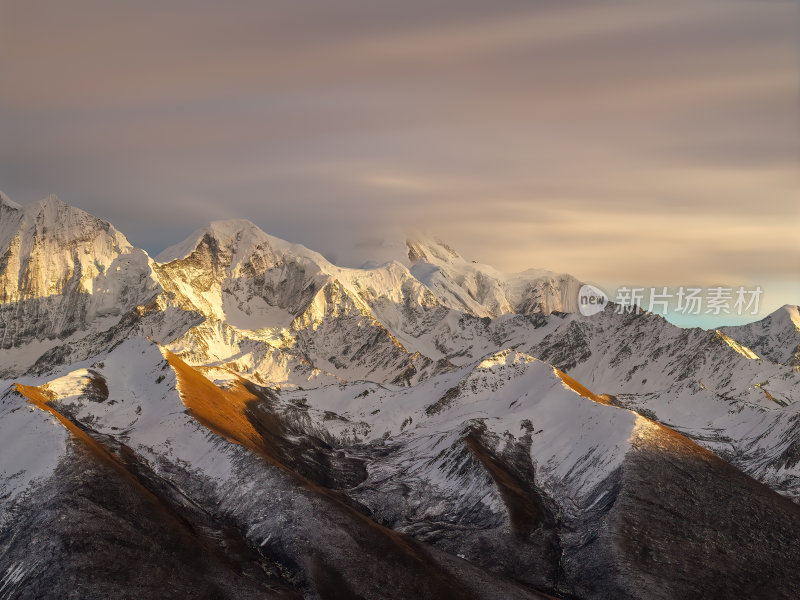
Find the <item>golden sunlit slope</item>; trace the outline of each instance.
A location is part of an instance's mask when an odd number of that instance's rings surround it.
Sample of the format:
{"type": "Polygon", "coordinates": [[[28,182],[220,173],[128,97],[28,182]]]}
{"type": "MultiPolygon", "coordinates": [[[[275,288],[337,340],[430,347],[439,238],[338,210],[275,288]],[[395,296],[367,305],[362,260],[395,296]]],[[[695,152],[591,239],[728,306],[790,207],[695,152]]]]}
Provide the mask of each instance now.
{"type": "Polygon", "coordinates": [[[169,507],[165,506],[162,500],[141,483],[137,477],[103,444],[99,442],[49,403],[58,399],[54,393],[48,389],[46,384],[38,387],[24,385],[16,383],[16,390],[38,408],[51,414],[68,430],[75,440],[93,456],[119,474],[126,483],[132,487],[138,497],[168,525],[181,535],[185,535],[184,527],[180,518],[169,507]]]}
{"type": "Polygon", "coordinates": [[[237,380],[227,389],[222,389],[216,385],[167,349],[162,348],[162,352],[177,376],[179,393],[182,401],[189,410],[191,415],[209,429],[228,440],[244,446],[257,453],[263,454],[263,440],[245,414],[247,403],[258,399],[237,380]]]}
{"type": "Polygon", "coordinates": [[[554,367],[553,370],[555,374],[559,377],[566,386],[582,396],[602,404],[609,404],[609,402],[601,396],[596,395],[587,388],[577,381],[559,369],[554,367]]]}
{"type": "Polygon", "coordinates": [[[93,454],[102,460],[108,463],[127,478],[133,480],[130,474],[111,453],[84,431],[77,426],[65,416],[48,403],[57,399],[52,391],[48,390],[46,385],[38,387],[24,385],[17,383],[15,387],[18,392],[28,399],[30,403],[38,408],[51,414],[78,440],[93,454]]]}

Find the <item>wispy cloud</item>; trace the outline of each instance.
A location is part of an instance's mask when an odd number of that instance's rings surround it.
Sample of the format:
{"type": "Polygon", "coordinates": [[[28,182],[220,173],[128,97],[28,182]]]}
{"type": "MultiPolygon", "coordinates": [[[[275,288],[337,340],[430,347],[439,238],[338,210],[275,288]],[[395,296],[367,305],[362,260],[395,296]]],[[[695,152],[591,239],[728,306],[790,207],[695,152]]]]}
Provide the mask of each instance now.
{"type": "Polygon", "coordinates": [[[138,244],[157,251],[214,217],[248,217],[270,232],[330,253],[398,227],[423,228],[447,238],[467,255],[512,271],[537,266],[572,272],[587,279],[661,284],[772,281],[775,303],[797,301],[800,210],[800,122],[796,3],[703,1],[678,3],[481,1],[398,3],[350,0],[332,3],[264,2],[132,2],[5,0],[0,25],[0,188],[22,203],[52,192],[119,225],[138,244]]]}

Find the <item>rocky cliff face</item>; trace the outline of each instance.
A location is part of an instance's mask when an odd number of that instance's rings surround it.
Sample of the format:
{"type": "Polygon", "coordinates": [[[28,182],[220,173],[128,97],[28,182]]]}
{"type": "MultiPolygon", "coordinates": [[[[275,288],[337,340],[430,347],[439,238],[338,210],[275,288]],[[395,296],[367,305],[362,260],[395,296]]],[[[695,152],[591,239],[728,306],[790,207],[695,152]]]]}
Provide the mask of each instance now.
{"type": "Polygon", "coordinates": [[[10,372],[22,370],[47,349],[65,340],[76,341],[89,334],[111,328],[127,312],[152,300],[160,289],[150,266],[150,259],[144,251],[132,247],[121,233],[108,224],[51,196],[40,202],[22,208],[4,201],[0,207],[0,344],[4,351],[4,364],[0,371],[10,372]]]}
{"type": "Polygon", "coordinates": [[[649,313],[617,314],[613,306],[589,318],[574,312],[578,280],[538,269],[510,275],[466,260],[440,240],[410,239],[390,261],[359,269],[340,268],[309,249],[271,237],[247,221],[214,222],[152,260],[110,225],[52,198],[23,208],[0,197],[0,597],[306,598],[677,598],[702,597],[796,598],[800,592],[800,507],[799,375],[793,362],[792,307],[757,324],[720,331],[682,330],[649,313]]]}

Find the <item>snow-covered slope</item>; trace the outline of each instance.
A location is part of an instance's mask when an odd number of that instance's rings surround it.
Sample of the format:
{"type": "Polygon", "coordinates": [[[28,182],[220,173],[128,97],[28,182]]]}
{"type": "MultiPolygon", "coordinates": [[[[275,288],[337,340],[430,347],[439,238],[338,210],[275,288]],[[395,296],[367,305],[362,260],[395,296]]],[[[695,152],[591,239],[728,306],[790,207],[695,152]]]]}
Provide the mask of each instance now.
{"type": "Polygon", "coordinates": [[[160,574],[148,580],[115,563],[80,590],[85,597],[118,597],[119,581],[132,580],[131,597],[152,597],[159,581],[179,598],[193,596],[175,577],[201,582],[198,597],[268,597],[289,593],[317,599],[333,586],[346,597],[381,598],[391,588],[397,597],[531,597],[626,598],[745,596],[795,597],[800,590],[798,553],[800,480],[800,374],[796,365],[798,307],[785,307],[759,323],[717,331],[678,328],[650,313],[616,314],[614,304],[587,318],[574,310],[579,281],[538,269],[511,275],[464,259],[448,243],[419,236],[381,247],[380,257],[360,268],[341,268],[310,249],[268,235],[249,221],[216,221],[152,260],[110,225],[52,198],[22,208],[0,194],[0,590],[46,589],[48,569],[65,576],[92,563],[90,553],[74,552],[66,563],[50,551],[75,536],[94,535],[108,555],[136,556],[160,574]],[[152,532],[167,527],[172,545],[148,548],[152,532]],[[198,563],[168,548],[205,547],[198,563]]]}
{"type": "MultiPolygon", "coordinates": [[[[195,574],[187,582],[203,589],[208,579],[232,597],[250,598],[252,585],[261,586],[264,598],[294,592],[310,598],[326,598],[333,583],[365,598],[381,598],[390,584],[394,598],[490,598],[499,593],[508,598],[544,598],[536,592],[392,531],[369,519],[329,488],[353,485],[364,478],[363,459],[348,456],[308,434],[303,436],[271,411],[275,398],[240,383],[221,390],[173,354],[142,338],[132,338],[95,363],[36,387],[24,387],[3,397],[23,409],[53,415],[71,435],[71,443],[87,448],[113,467],[102,485],[89,473],[83,480],[98,513],[107,512],[120,477],[169,518],[174,511],[196,539],[170,541],[173,559],[189,549],[208,561],[203,575],[195,574]],[[216,572],[221,559],[235,569],[216,572]],[[236,587],[229,577],[236,572],[242,573],[236,587]]],[[[0,573],[14,573],[13,588],[43,593],[42,571],[62,572],[64,563],[45,553],[36,563],[22,563],[22,551],[38,544],[13,535],[14,522],[10,520],[0,532],[0,573]]],[[[127,519],[146,530],[153,526],[147,513],[136,508],[133,514],[114,514],[118,524],[103,522],[104,536],[94,539],[103,549],[108,571],[116,578],[127,566],[116,557],[138,539],[118,540],[116,527],[127,519]]],[[[25,493],[63,495],[53,487],[69,483],[37,467],[38,481],[28,476],[30,466],[18,461],[13,466],[22,466],[26,478],[7,479],[21,498],[25,493]]],[[[154,594],[147,586],[172,584],[158,570],[132,575],[127,584],[131,594],[154,594]]],[[[56,546],[63,543],[61,527],[52,527],[49,515],[39,515],[51,529],[38,532],[37,539],[56,546]]],[[[78,581],[76,590],[92,597],[102,594],[104,584],[89,576],[78,581]]],[[[25,502],[11,502],[7,513],[17,521],[27,519],[31,509],[25,502]]],[[[62,449],[59,468],[62,472],[77,461],[87,469],[84,458],[62,449]]],[[[68,565],[84,564],[90,557],[77,547],[70,554],[68,565]]],[[[49,588],[59,594],[70,592],[57,577],[49,588]]],[[[143,563],[158,558],[153,552],[140,550],[143,563]]],[[[178,572],[190,571],[195,561],[188,561],[178,572]]],[[[4,453],[0,466],[10,462],[4,453]]]]}
{"type": "Polygon", "coordinates": [[[609,307],[605,312],[591,317],[566,315],[552,332],[530,345],[526,342],[520,348],[555,365],[599,393],[610,395],[613,402],[632,408],[678,430],[705,447],[732,461],[745,471],[793,498],[800,498],[800,461],[792,458],[796,435],[795,420],[800,404],[800,374],[793,367],[762,360],[720,332],[677,328],[658,316],[646,313],[617,316],[609,307]]]}
{"type": "Polygon", "coordinates": [[[2,446],[2,459],[0,463],[0,527],[9,515],[7,510],[9,505],[24,499],[27,491],[37,482],[48,478],[52,475],[64,453],[65,443],[68,435],[50,414],[36,409],[33,405],[22,402],[13,395],[13,386],[7,386],[0,394],[0,438],[2,446]]]}
{"type": "MultiPolygon", "coordinates": [[[[464,344],[459,344],[465,318],[470,321],[466,329],[479,327],[479,319],[512,313],[540,314],[573,309],[579,283],[572,277],[537,270],[508,276],[485,265],[470,264],[441,242],[409,241],[406,247],[406,256],[373,267],[358,269],[339,268],[314,251],[271,237],[247,221],[214,222],[156,257],[163,284],[183,308],[201,312],[212,320],[221,320],[252,338],[268,334],[273,341],[281,340],[284,347],[297,346],[319,369],[336,373],[340,378],[406,379],[409,366],[418,372],[435,360],[464,352],[464,344]],[[353,345],[345,341],[351,331],[328,332],[331,321],[346,317],[359,328],[374,329],[374,339],[383,345],[376,364],[363,364],[363,359],[340,351],[353,345]]],[[[472,359],[490,348],[483,343],[468,354],[472,359]]],[[[358,337],[371,338],[360,331],[358,337]]]]}
{"type": "Polygon", "coordinates": [[[783,364],[795,366],[800,366],[800,308],[796,305],[785,305],[759,321],[745,325],[725,327],[720,330],[732,338],[755,351],[761,357],[783,364]]]}
{"type": "Polygon", "coordinates": [[[4,198],[0,207],[0,345],[3,349],[3,361],[0,372],[13,373],[28,367],[45,351],[67,340],[73,342],[95,332],[107,330],[117,323],[125,313],[152,300],[160,289],[152,271],[146,253],[131,246],[124,236],[109,224],[51,196],[39,202],[21,208],[4,198]]]}
{"type": "MultiPolygon", "coordinates": [[[[402,380],[413,381],[436,367],[429,358],[405,348],[373,314],[364,298],[363,289],[381,280],[379,276],[364,281],[359,274],[332,265],[319,254],[268,235],[247,221],[216,222],[194,234],[187,241],[160,254],[156,271],[170,301],[184,310],[197,312],[205,316],[205,322],[189,332],[190,348],[186,347],[186,336],[174,348],[195,364],[223,363],[246,374],[265,378],[265,373],[276,369],[276,363],[305,364],[301,371],[306,383],[323,372],[342,379],[402,380]],[[216,335],[223,328],[231,335],[216,335]]],[[[276,384],[296,384],[300,381],[295,374],[283,370],[285,377],[272,382],[276,384]]],[[[375,294],[395,293],[393,289],[373,288],[375,294]]]]}
{"type": "MultiPolygon", "coordinates": [[[[507,349],[488,356],[469,367],[410,388],[363,385],[298,391],[284,394],[289,402],[302,398],[308,406],[319,411],[330,410],[356,425],[352,429],[335,423],[330,434],[347,439],[350,435],[367,442],[388,438],[405,447],[402,460],[391,469],[428,480],[427,493],[457,496],[471,491],[462,487],[457,466],[450,455],[451,450],[471,428],[478,427],[486,435],[492,435],[499,439],[530,436],[529,451],[537,470],[537,480],[563,502],[562,510],[570,510],[570,506],[586,506],[597,485],[620,466],[639,416],[632,412],[610,407],[561,371],[526,354],[507,349]]],[[[390,466],[382,465],[372,472],[374,477],[383,478],[390,466]]]]}
{"type": "Polygon", "coordinates": [[[434,238],[412,238],[406,243],[412,274],[433,290],[441,301],[450,307],[483,317],[493,317],[509,313],[527,314],[577,311],[577,296],[581,283],[572,276],[539,269],[531,269],[520,273],[510,274],[499,271],[488,265],[465,261],[458,252],[442,241],[434,238]]]}
{"type": "MultiPolygon", "coordinates": [[[[62,545],[66,532],[61,520],[40,513],[33,542],[12,533],[19,522],[28,522],[33,509],[22,497],[62,498],[75,485],[92,490],[89,511],[112,514],[93,535],[104,550],[112,583],[126,570],[115,558],[138,544],[138,537],[119,538],[121,522],[148,532],[179,513],[182,526],[170,548],[204,547],[202,574],[191,574],[195,586],[213,585],[236,597],[249,598],[260,585],[264,597],[294,590],[309,598],[324,598],[334,582],[354,597],[383,598],[389,585],[396,598],[543,598],[535,589],[569,597],[655,598],[666,585],[682,598],[769,583],[782,595],[799,585],[791,546],[800,530],[800,509],[677,434],[630,411],[613,406],[558,370],[530,356],[509,349],[411,388],[360,383],[277,395],[232,375],[221,388],[167,350],[143,338],[132,338],[91,364],[36,386],[5,394],[3,402],[29,414],[49,415],[55,430],[57,467],[39,467],[17,457],[0,459],[22,472],[3,481],[13,493],[7,509],[10,518],[0,530],[0,572],[13,573],[13,590],[43,590],[42,571],[84,568],[89,557],[78,548],[64,564],[43,553],[37,563],[23,560],[37,544],[62,545]],[[136,491],[133,511],[116,513],[109,499],[136,491]],[[645,541],[624,545],[614,541],[631,529],[647,532],[645,541]],[[705,537],[686,539],[683,529],[714,528],[713,544],[705,537]],[[219,566],[220,557],[250,575],[237,580],[219,566]],[[363,442],[355,444],[342,433],[357,422],[363,442]],[[773,531],[768,547],[787,558],[776,562],[765,549],[764,531],[773,531]],[[738,534],[736,555],[719,561],[718,550],[731,546],[738,534]],[[642,543],[652,543],[653,561],[641,561],[642,543]],[[74,450],[61,448],[66,430],[74,450]],[[686,486],[699,477],[703,486],[686,486]]],[[[130,577],[127,585],[144,594],[164,576],[155,570],[130,577]]],[[[87,576],[77,587],[91,597],[110,584],[87,576]]],[[[137,547],[142,562],[174,560],[137,547]]],[[[89,526],[83,513],[70,512],[77,528],[89,526]]],[[[190,560],[172,568],[182,573],[194,568],[190,560]]]]}

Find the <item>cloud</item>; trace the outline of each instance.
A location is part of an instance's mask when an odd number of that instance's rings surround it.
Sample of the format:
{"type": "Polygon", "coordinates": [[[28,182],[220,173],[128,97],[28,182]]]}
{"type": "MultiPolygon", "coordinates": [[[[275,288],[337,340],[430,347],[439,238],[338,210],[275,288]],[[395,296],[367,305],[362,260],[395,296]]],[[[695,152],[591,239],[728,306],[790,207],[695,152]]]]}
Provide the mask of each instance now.
{"type": "Polygon", "coordinates": [[[800,9],[795,3],[745,1],[666,3],[525,1],[392,3],[357,0],[335,2],[125,2],[6,0],[0,30],[0,187],[21,203],[53,193],[115,223],[137,244],[156,252],[212,218],[246,217],[271,233],[342,257],[345,247],[402,227],[427,229],[449,239],[462,253],[513,271],[536,266],[571,272],[588,279],[659,284],[714,281],[733,285],[767,276],[786,303],[798,273],[800,121],[797,108],[800,75],[795,27],[800,9]]]}

